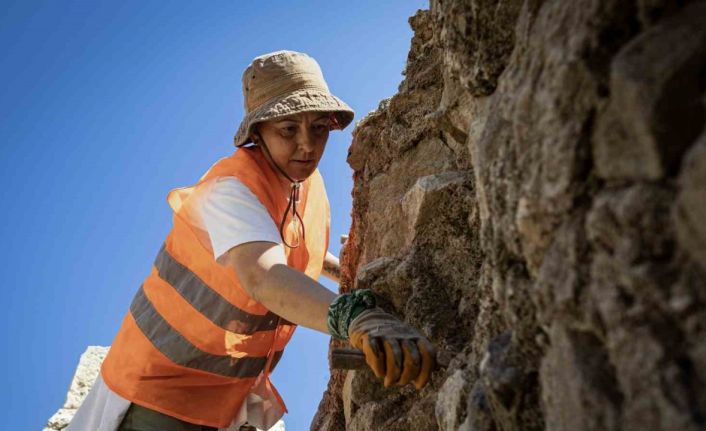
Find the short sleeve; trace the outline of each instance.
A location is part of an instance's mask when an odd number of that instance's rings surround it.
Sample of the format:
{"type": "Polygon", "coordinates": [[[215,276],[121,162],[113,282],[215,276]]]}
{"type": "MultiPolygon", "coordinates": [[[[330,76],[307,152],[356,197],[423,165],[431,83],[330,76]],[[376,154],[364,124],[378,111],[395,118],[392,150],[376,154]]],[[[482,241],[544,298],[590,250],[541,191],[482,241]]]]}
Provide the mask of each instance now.
{"type": "Polygon", "coordinates": [[[255,195],[242,183],[234,177],[223,177],[218,179],[210,190],[199,200],[198,209],[205,228],[209,235],[215,259],[233,247],[247,242],[260,241],[270,242],[278,244],[282,243],[279,232],[268,211],[255,195]]]}

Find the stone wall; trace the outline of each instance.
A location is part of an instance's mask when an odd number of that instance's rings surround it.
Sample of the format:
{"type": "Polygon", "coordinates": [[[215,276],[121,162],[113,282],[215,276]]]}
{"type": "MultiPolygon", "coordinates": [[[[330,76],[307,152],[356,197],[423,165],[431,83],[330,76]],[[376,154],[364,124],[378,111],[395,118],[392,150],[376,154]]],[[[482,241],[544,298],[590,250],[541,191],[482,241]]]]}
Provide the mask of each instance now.
{"type": "Polygon", "coordinates": [[[632,0],[431,0],[430,9],[409,18],[414,35],[400,92],[357,123],[347,162],[354,169],[353,222],[344,253],[342,289],[372,288],[386,308],[422,330],[438,347],[442,366],[419,394],[411,387],[384,389],[369,371],[334,371],[311,430],[575,430],[696,430],[706,428],[706,121],[706,1],[632,0]]]}
{"type": "Polygon", "coordinates": [[[109,347],[97,346],[89,346],[85,352],[81,355],[78,366],[70,384],[64,405],[49,419],[44,431],[59,431],[65,429],[88,394],[99,374],[101,364],[108,352],[109,347]]]}

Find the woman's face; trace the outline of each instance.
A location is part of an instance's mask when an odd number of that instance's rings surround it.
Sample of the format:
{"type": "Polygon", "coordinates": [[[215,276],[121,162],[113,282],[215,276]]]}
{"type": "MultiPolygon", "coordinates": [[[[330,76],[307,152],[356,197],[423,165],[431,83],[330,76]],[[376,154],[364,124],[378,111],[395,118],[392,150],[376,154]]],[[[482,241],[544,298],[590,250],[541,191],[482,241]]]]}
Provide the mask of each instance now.
{"type": "Polygon", "coordinates": [[[281,118],[258,123],[256,128],[261,138],[265,143],[274,161],[293,179],[299,181],[306,179],[314,172],[323,154],[328,137],[331,124],[330,114],[325,112],[305,112],[281,118]]]}

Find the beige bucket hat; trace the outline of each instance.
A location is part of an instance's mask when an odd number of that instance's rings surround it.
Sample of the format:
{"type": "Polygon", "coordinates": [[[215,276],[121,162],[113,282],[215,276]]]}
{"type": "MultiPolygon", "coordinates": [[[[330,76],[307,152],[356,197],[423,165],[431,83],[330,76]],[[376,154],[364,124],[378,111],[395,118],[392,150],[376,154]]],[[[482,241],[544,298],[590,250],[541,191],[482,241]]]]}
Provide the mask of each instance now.
{"type": "Polygon", "coordinates": [[[335,114],[340,129],[345,128],[353,119],[354,111],[340,99],[330,93],[318,63],[306,54],[293,51],[279,51],[256,57],[243,73],[242,80],[245,110],[245,115],[234,138],[235,145],[239,147],[252,141],[251,137],[252,127],[256,123],[308,111],[331,112],[335,114]]]}

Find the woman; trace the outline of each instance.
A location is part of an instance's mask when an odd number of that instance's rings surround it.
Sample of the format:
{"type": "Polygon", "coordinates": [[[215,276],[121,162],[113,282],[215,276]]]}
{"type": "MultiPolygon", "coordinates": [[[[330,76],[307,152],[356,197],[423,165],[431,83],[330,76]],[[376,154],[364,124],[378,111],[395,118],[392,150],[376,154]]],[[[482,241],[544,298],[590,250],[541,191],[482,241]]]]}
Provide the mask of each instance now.
{"type": "Polygon", "coordinates": [[[246,114],[235,137],[236,153],[215,163],[196,185],[171,191],[167,200],[174,211],[173,226],[147,278],[141,286],[103,364],[100,377],[68,429],[72,430],[162,430],[269,429],[287,409],[268,378],[298,324],[344,339],[365,352],[367,362],[385,385],[414,383],[418,389],[426,384],[435,358],[432,346],[421,334],[375,306],[373,295],[366,289],[338,296],[316,282],[324,267],[330,268],[324,274],[337,281],[338,258],[328,253],[329,207],[323,182],[317,169],[331,129],[344,129],[353,119],[353,110],[329,92],[318,64],[306,54],[283,50],[255,58],[242,75],[246,114]]]}

